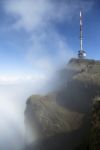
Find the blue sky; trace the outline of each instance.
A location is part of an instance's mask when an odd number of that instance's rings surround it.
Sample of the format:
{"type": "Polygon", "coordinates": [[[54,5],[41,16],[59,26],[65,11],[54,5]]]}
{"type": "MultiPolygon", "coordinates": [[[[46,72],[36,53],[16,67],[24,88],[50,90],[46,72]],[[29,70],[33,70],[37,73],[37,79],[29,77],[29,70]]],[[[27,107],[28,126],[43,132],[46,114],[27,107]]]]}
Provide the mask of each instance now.
{"type": "Polygon", "coordinates": [[[87,52],[87,58],[99,59],[100,55],[99,47],[100,47],[99,37],[100,27],[99,14],[100,16],[99,0],[57,0],[36,0],[38,1],[32,0],[1,0],[0,9],[0,69],[0,76],[4,76],[8,78],[8,76],[18,76],[20,78],[32,76],[31,77],[33,81],[34,74],[38,74],[45,75],[49,74],[63,65],[67,63],[68,59],[72,57],[77,55],[77,50],[79,50],[79,12],[82,7],[83,11],[84,33],[84,48],[87,52]]]}

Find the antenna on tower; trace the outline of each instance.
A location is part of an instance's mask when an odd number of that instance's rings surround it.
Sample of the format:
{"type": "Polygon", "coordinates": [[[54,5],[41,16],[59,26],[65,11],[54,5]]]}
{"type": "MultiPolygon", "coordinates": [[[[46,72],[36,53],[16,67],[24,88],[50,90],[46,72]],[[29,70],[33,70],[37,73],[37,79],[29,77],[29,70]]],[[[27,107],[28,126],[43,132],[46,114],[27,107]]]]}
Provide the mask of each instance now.
{"type": "Polygon", "coordinates": [[[78,58],[81,59],[85,58],[86,57],[86,53],[83,49],[83,24],[82,15],[82,11],[80,11],[80,50],[78,52],[78,58]]]}
{"type": "Polygon", "coordinates": [[[83,48],[83,29],[82,26],[83,28],[82,16],[82,12],[80,10],[80,49],[82,52],[83,48]]]}

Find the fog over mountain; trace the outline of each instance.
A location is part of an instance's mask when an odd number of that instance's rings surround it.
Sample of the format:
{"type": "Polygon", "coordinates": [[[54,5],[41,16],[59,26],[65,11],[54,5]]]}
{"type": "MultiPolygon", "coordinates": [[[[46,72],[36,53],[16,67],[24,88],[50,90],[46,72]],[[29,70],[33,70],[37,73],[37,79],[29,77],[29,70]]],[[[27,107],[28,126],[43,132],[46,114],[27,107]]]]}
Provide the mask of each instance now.
{"type": "Polygon", "coordinates": [[[39,80],[40,83],[39,86],[37,81],[34,82],[37,82],[33,84],[32,79],[31,81],[27,81],[20,83],[14,81],[12,82],[7,83],[7,85],[4,81],[0,86],[0,134],[0,149],[5,150],[19,150],[20,147],[23,147],[25,138],[25,134],[24,117],[24,113],[26,100],[31,94],[39,92],[40,93],[45,91],[41,90],[41,85],[42,87],[45,85],[45,81],[39,80]]]}

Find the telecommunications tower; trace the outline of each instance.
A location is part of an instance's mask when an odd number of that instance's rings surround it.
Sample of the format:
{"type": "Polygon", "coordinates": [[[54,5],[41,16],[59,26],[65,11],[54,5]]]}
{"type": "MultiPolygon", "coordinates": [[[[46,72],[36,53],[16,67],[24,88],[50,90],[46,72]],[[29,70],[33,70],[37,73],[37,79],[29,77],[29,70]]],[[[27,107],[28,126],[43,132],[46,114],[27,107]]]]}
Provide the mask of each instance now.
{"type": "Polygon", "coordinates": [[[78,58],[80,59],[84,59],[86,57],[86,53],[83,49],[83,24],[82,15],[82,11],[80,11],[80,50],[78,52],[78,58]]]}

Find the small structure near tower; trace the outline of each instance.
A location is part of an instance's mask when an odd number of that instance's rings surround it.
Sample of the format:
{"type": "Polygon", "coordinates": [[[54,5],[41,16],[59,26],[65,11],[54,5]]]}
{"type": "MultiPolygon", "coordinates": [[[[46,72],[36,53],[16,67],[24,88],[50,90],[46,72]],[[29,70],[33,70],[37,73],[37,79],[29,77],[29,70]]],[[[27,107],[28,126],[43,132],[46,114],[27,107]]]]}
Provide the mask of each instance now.
{"type": "Polygon", "coordinates": [[[83,51],[83,28],[82,15],[82,11],[80,11],[80,50],[78,52],[78,58],[80,59],[84,59],[86,57],[86,53],[84,49],[83,51]]]}

